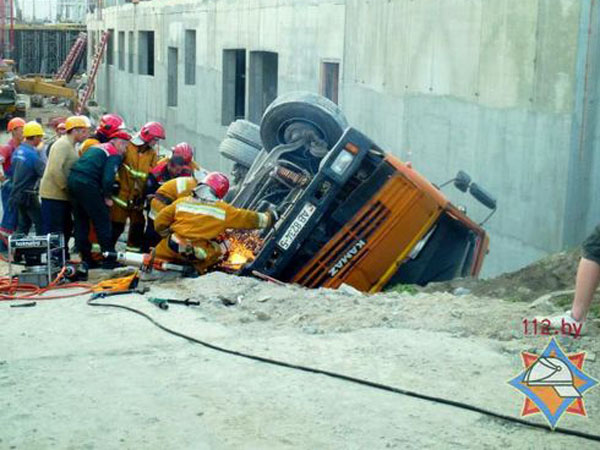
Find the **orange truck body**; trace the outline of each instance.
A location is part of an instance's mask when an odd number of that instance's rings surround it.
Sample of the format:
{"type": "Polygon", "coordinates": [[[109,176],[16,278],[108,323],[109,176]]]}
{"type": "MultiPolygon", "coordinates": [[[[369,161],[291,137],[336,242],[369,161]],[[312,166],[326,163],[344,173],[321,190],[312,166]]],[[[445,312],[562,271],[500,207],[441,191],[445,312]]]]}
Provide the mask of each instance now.
{"type": "Polygon", "coordinates": [[[336,288],[345,283],[361,291],[374,293],[393,283],[420,284],[463,276],[476,277],[480,271],[490,242],[485,230],[449,201],[445,195],[424,177],[392,155],[385,153],[358,131],[348,128],[321,169],[319,175],[283,216],[275,229],[271,231],[256,259],[248,268],[283,281],[296,283],[310,288],[325,287],[336,288]],[[341,152],[345,152],[344,158],[353,160],[343,176],[338,176],[334,171],[341,152]]]}

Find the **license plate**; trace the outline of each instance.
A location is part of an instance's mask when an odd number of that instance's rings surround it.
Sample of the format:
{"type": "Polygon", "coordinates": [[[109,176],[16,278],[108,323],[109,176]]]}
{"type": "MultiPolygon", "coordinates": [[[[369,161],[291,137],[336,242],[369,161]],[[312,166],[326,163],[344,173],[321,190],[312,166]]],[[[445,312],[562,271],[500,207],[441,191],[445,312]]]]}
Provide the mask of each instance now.
{"type": "Polygon", "coordinates": [[[308,203],[304,205],[301,211],[288,228],[282,237],[278,242],[278,244],[282,249],[287,250],[291,245],[308,221],[317,208],[313,204],[308,203]]]}

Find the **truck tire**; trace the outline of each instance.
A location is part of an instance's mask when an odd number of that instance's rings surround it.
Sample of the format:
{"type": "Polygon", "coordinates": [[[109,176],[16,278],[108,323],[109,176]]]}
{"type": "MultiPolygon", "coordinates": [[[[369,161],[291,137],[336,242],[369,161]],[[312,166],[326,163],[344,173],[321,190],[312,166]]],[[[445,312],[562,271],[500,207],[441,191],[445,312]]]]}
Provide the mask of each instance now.
{"type": "Polygon", "coordinates": [[[289,143],[286,134],[286,129],[292,124],[302,123],[316,132],[320,138],[327,142],[328,148],[332,148],[341,136],[344,130],[348,127],[348,123],[344,115],[338,106],[328,99],[317,94],[308,92],[292,92],[278,97],[266,109],[261,121],[260,132],[264,148],[270,151],[278,145],[289,143]]]}
{"type": "Polygon", "coordinates": [[[221,143],[219,147],[219,153],[223,156],[248,168],[252,165],[252,163],[259,153],[259,150],[252,146],[233,138],[225,138],[221,143]]]}
{"type": "Polygon", "coordinates": [[[228,127],[226,135],[228,137],[236,139],[259,150],[262,150],[262,144],[259,126],[251,122],[242,119],[232,122],[228,127]]]}

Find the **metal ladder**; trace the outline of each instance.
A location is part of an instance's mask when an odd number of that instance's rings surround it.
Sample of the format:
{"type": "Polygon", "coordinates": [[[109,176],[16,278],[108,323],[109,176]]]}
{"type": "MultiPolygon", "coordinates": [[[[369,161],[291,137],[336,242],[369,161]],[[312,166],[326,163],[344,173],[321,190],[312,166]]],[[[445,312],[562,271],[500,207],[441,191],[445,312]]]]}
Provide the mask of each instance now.
{"type": "Polygon", "coordinates": [[[54,80],[64,80],[67,84],[73,76],[75,67],[80,58],[83,54],[86,48],[87,42],[87,34],[81,31],[71,48],[65,60],[57,72],[54,76],[54,80]]]}
{"type": "Polygon", "coordinates": [[[95,84],[95,80],[99,66],[101,62],[108,40],[111,31],[104,31],[96,48],[96,51],[88,77],[87,85],[78,98],[77,106],[75,111],[79,116],[85,109],[89,99],[94,90],[95,84]]]}

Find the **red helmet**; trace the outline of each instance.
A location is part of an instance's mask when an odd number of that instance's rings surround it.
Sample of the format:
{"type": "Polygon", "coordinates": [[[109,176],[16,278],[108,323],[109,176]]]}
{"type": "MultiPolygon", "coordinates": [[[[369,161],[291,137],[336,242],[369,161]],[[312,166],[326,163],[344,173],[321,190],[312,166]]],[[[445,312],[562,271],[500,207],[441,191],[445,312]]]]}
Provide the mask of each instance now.
{"type": "Polygon", "coordinates": [[[204,179],[201,183],[210,187],[216,196],[221,199],[227,194],[230,185],[227,176],[222,173],[218,172],[210,172],[204,179]]]}
{"type": "Polygon", "coordinates": [[[178,156],[184,159],[186,165],[190,163],[193,159],[194,152],[194,148],[189,144],[185,142],[181,142],[172,148],[172,157],[178,156]]]}
{"type": "Polygon", "coordinates": [[[165,131],[163,126],[158,122],[149,122],[143,125],[139,133],[135,137],[132,142],[136,145],[140,146],[153,140],[154,139],[165,139],[165,131]]]}
{"type": "Polygon", "coordinates": [[[120,128],[124,127],[124,121],[119,115],[115,114],[104,114],[100,119],[96,132],[102,134],[106,136],[110,136],[111,132],[120,128]]]}
{"type": "Polygon", "coordinates": [[[108,136],[109,139],[117,139],[131,140],[132,137],[130,133],[125,129],[119,128],[121,129],[116,129],[111,132],[108,136]]]}

